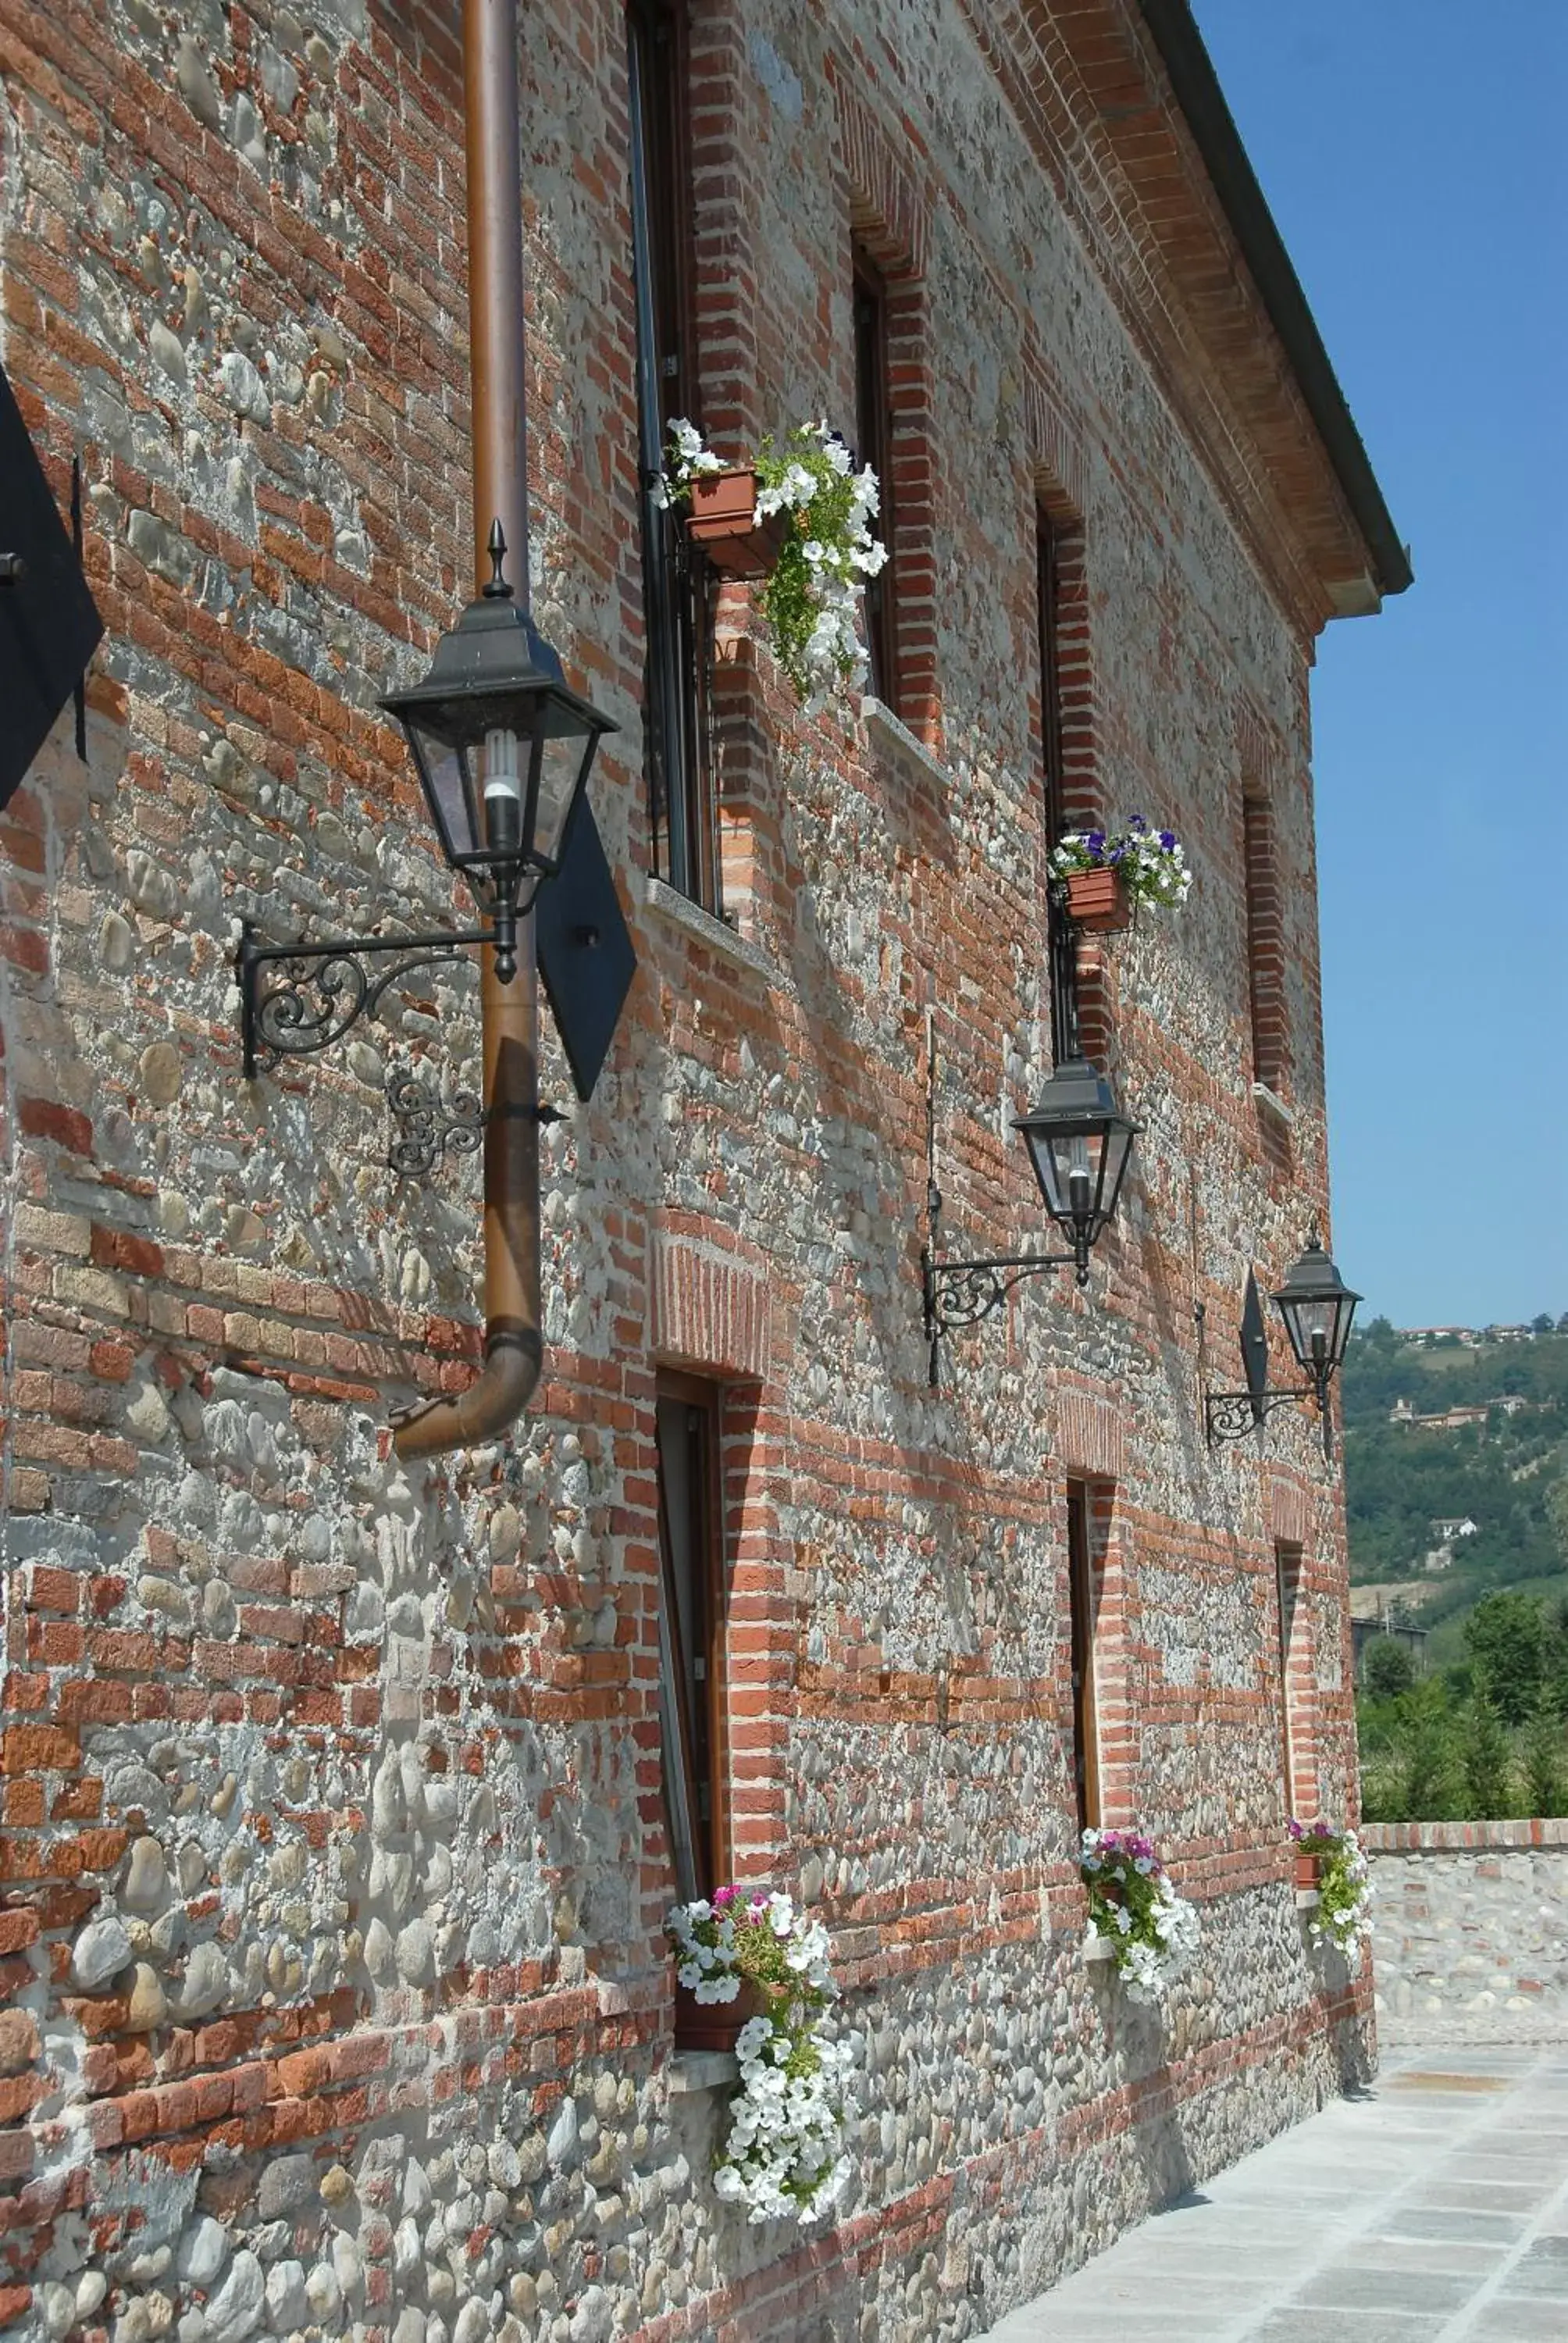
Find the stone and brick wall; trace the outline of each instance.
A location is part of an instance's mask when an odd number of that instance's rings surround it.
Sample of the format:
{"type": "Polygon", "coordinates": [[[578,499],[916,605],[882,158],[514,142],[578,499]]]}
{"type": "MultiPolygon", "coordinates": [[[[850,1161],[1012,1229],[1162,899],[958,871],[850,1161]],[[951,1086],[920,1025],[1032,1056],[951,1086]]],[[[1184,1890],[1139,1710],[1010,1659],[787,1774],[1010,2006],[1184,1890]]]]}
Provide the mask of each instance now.
{"type": "Polygon", "coordinates": [[[1568,2040],[1568,1821],[1549,1818],[1501,1822],[1368,1825],[1362,1835],[1372,1860],[1374,1976],[1379,2035],[1390,2044],[1483,2040],[1568,2040]]]}
{"type": "Polygon", "coordinates": [[[1193,1304],[1207,1305],[1211,1373],[1226,1381],[1247,1265],[1279,1269],[1326,1207],[1307,674],[1337,598],[1342,502],[1131,6],[693,0],[699,323],[709,435],[721,444],[853,409],[850,250],[871,240],[900,287],[903,724],[873,708],[805,723],[777,678],[741,591],[722,609],[723,822],[735,928],[674,908],[648,884],[622,12],[614,0],[526,0],[522,12],[535,612],[575,680],[619,721],[594,783],[640,974],[606,1077],[544,1137],[547,1378],[516,1438],[430,1473],[400,1470],[388,1407],[474,1370],[478,1199],[472,1166],[400,1184],[386,1168],[388,1072],[471,1072],[471,979],[437,970],[346,1046],[246,1084],[229,965],[235,920],[274,935],[427,924],[457,909],[377,694],[410,677],[468,588],[463,188],[456,11],[448,0],[0,0],[0,356],[58,490],[78,455],[105,636],[79,763],[67,719],[0,823],[5,1269],[0,2316],[23,2333],[233,2343],[263,2329],[403,2343],[962,2335],[1366,2066],[1366,1991],[1307,1946],[1292,1900],[1287,1805],[1344,1810],[1354,1779],[1341,1493],[1305,1416],[1276,1415],[1268,1456],[1209,1453],[1193,1304]],[[655,1371],[664,1362],[722,1388],[733,1860],[821,1906],[862,2047],[856,2180],[824,2237],[748,2230],[706,2177],[722,2103],[673,2057],[658,1752],[655,1371]],[[1076,531],[1064,675],[1070,802],[1171,820],[1198,873],[1181,918],[1143,920],[1092,971],[1108,1070],[1145,1127],[1088,1293],[1036,1281],[927,1386],[920,1320],[923,1031],[929,1004],[942,1061],[940,1145],[955,1250],[1008,1252],[1038,1232],[1039,1201],[1006,1120],[1049,1066],[1043,980],[1035,507],[1076,531]],[[1104,1811],[1157,1835],[1203,1916],[1203,1951],[1161,2020],[1085,1970],[1074,1859],[1064,1480],[1088,1475],[1100,1525],[1104,1811]],[[1253,1097],[1244,911],[1242,792],[1266,781],[1276,882],[1269,976],[1289,1121],[1253,1097]],[[1302,1546],[1292,1798],[1281,1779],[1272,1540],[1302,1546]]]}

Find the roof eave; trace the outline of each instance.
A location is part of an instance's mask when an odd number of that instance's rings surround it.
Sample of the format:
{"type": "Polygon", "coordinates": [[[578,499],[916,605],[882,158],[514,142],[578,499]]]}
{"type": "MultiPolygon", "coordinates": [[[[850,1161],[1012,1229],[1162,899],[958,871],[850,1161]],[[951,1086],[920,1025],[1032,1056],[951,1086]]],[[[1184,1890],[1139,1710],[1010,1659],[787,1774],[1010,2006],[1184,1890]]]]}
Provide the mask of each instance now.
{"type": "Polygon", "coordinates": [[[1369,555],[1366,577],[1332,582],[1335,615],[1351,616],[1377,610],[1383,597],[1406,591],[1414,577],[1409,550],[1399,536],[1300,283],[1247,156],[1187,0],[1139,0],[1139,5],[1195,145],[1283,350],[1369,555]]]}

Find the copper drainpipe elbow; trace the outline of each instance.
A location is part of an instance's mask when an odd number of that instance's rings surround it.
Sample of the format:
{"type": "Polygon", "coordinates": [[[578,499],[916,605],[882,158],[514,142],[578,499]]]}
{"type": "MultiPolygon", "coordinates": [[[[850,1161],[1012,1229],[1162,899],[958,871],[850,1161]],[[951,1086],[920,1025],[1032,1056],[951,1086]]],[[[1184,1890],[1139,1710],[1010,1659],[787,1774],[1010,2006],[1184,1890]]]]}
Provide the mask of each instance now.
{"type": "Polygon", "coordinates": [[[394,1420],[394,1446],[405,1463],[477,1444],[503,1436],[516,1422],[538,1383],[542,1366],[538,1124],[537,1099],[537,1001],[532,918],[519,921],[517,974],[504,986],[496,977],[493,949],[484,947],[482,978],[483,1092],[487,1104],[484,1141],[485,1365],[463,1393],[424,1403],[394,1420]]]}
{"type": "MultiPolygon", "coordinates": [[[[485,1364],[467,1391],[420,1403],[394,1420],[394,1446],[400,1460],[412,1461],[491,1441],[511,1429],[538,1383],[541,1371],[537,980],[533,919],[518,921],[517,973],[504,985],[497,978],[493,948],[482,948],[481,979],[484,1135],[485,1364]]],[[[529,576],[525,454],[525,367],[517,0],[463,0],[474,491],[473,519],[476,593],[491,575],[487,544],[493,520],[500,520],[508,548],[509,578],[524,608],[529,576]]]]}

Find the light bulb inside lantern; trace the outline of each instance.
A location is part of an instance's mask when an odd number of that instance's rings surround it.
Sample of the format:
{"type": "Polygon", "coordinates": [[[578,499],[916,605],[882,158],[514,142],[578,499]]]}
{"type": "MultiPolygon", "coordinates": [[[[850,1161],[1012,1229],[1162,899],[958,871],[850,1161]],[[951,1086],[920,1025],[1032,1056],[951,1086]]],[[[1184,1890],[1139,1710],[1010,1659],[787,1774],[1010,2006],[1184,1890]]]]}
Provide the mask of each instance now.
{"type": "Polygon", "coordinates": [[[520,843],[522,795],[518,769],[519,747],[517,734],[508,728],[495,728],[486,733],[484,790],[487,842],[492,850],[515,850],[520,843]]]}

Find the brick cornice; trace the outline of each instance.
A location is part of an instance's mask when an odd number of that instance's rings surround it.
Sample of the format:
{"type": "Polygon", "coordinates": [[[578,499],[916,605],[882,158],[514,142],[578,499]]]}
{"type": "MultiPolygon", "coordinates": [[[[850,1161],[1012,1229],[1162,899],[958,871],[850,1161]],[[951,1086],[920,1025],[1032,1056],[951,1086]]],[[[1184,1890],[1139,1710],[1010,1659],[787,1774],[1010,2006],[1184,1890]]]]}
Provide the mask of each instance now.
{"type": "Polygon", "coordinates": [[[1240,533],[1292,620],[1308,639],[1352,598],[1372,563],[1269,317],[1247,270],[1136,6],[1119,0],[960,0],[973,35],[1129,329],[1214,482],[1240,533]]]}

